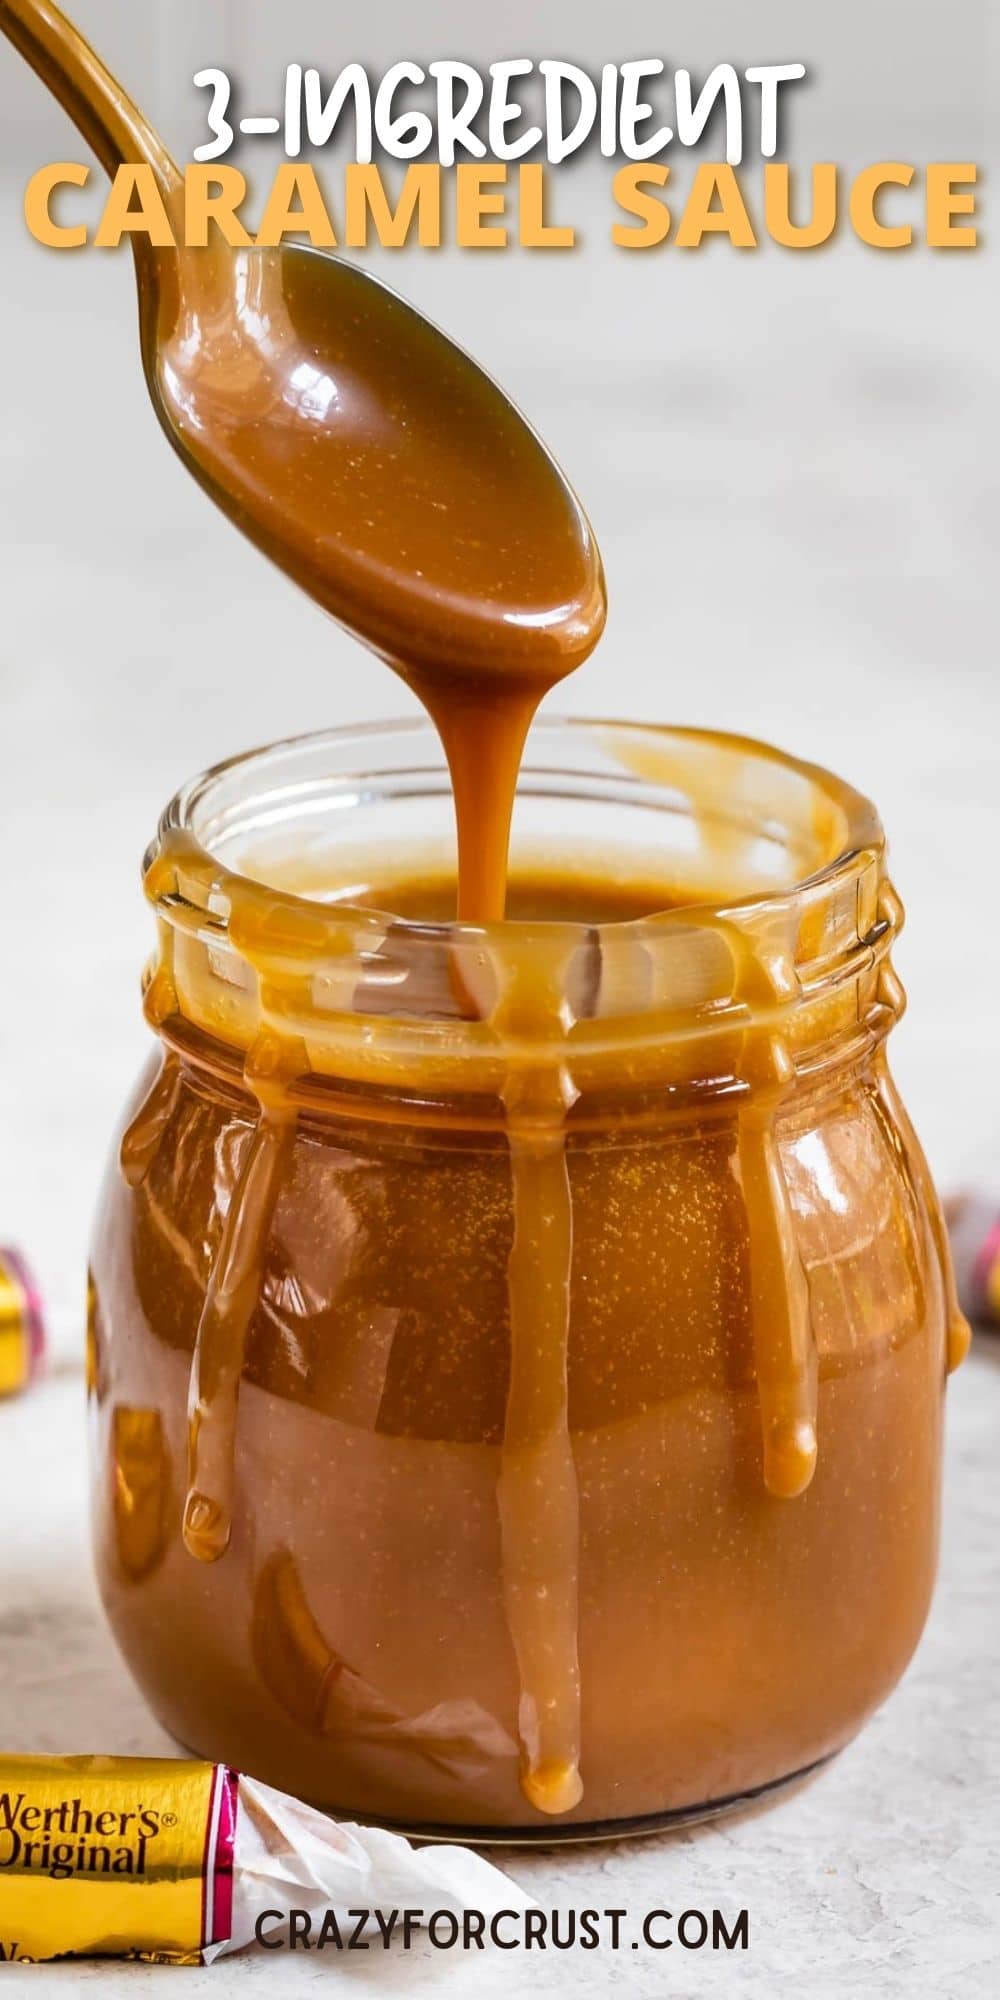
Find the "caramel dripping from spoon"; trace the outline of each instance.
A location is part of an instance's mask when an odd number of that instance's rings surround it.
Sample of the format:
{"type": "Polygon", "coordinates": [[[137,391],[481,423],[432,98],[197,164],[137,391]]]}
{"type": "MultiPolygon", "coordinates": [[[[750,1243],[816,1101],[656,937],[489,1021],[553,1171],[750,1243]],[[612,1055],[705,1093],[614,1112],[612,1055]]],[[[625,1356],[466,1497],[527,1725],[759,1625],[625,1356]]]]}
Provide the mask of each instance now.
{"type": "Polygon", "coordinates": [[[481,688],[473,688],[468,697],[450,690],[443,699],[424,685],[416,689],[431,715],[443,745],[453,789],[458,851],[456,918],[460,923],[482,924],[503,920],[506,908],[509,841],[517,781],[527,735],[544,690],[536,687],[520,692],[515,685],[491,697],[481,688]]]}

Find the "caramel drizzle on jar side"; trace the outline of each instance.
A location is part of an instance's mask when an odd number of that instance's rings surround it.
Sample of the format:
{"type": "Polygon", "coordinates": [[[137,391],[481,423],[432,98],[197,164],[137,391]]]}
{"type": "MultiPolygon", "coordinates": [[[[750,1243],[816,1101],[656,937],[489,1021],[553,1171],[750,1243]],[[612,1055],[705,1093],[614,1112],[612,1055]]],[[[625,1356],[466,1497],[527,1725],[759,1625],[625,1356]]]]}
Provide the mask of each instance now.
{"type": "Polygon", "coordinates": [[[295,1116],[291,1109],[262,1104],[232,1196],[213,1264],[196,1335],[188,1399],[188,1486],[183,1519],[183,1538],[189,1553],[203,1561],[215,1561],[224,1554],[232,1535],[238,1398],[244,1363],[246,1334],[258,1302],[265,1249],[274,1209],[294,1139],[295,1116]]]}
{"type": "MultiPolygon", "coordinates": [[[[889,1072],[885,1058],[880,1056],[881,1086],[903,1140],[923,1200],[929,1215],[934,1249],[942,1286],[946,1327],[946,1370],[950,1375],[963,1363],[970,1349],[972,1336],[969,1323],[960,1305],[944,1213],[922,1148],[889,1072]]],[[[892,965],[885,961],[879,971],[879,1000],[898,1022],[906,1008],[905,990],[892,965]]],[[[880,886],[879,916],[896,929],[902,920],[902,904],[892,884],[887,881],[880,886]]]]}
{"type": "MultiPolygon", "coordinates": [[[[498,1486],[505,1612],[520,1677],[519,1724],[522,1792],[535,1809],[555,1816],[573,1809],[583,1797],[578,1637],[579,1498],[569,1421],[568,1380],[573,1218],[564,1129],[565,1116],[578,1095],[568,1066],[510,1069],[503,1100],[511,1163],[514,1236],[507,1272],[510,1335],[510,1375],[498,1486]]],[[[571,947],[535,936],[526,952],[499,955],[502,992],[493,1017],[499,1033],[535,1034],[543,1047],[566,1023],[564,997],[571,947]]]]}
{"type": "Polygon", "coordinates": [[[135,1189],[143,1184],[158,1151],[178,1099],[181,1080],[181,1068],[178,1056],[165,1048],[159,1071],[148,1093],[122,1138],[119,1150],[119,1162],[123,1178],[130,1188],[135,1189]]]}
{"type": "MultiPolygon", "coordinates": [[[[246,1058],[245,1081],[258,1099],[259,1113],[242,1160],[211,1267],[194,1344],[188,1400],[188,1465],[182,1536],[189,1553],[203,1561],[215,1561],[225,1553],[232,1535],[237,1412],[247,1332],[258,1303],[263,1260],[274,1208],[291,1154],[297,1117],[279,1083],[284,1053],[274,1038],[263,1035],[246,1058]]],[[[133,1190],[145,1179],[172,1114],[181,1081],[177,1055],[167,1051],[161,1070],[121,1141],[120,1160],[123,1177],[133,1190]]]]}
{"type": "MultiPolygon", "coordinates": [[[[811,1322],[807,1279],[797,1247],[794,1217],[775,1130],[776,1115],[795,1082],[795,1062],[782,1035],[766,1024],[746,1032],[741,1068],[751,1094],[738,1113],[738,1162],[748,1227],[751,1319],[761,1426],[764,1483],[769,1493],[778,1498],[798,1498],[812,1481],[817,1455],[818,1363],[811,1322]]],[[[736,970],[735,995],[749,1006],[795,997],[798,984],[790,951],[777,946],[772,956],[747,950],[746,941],[730,925],[726,931],[736,970]]]]}

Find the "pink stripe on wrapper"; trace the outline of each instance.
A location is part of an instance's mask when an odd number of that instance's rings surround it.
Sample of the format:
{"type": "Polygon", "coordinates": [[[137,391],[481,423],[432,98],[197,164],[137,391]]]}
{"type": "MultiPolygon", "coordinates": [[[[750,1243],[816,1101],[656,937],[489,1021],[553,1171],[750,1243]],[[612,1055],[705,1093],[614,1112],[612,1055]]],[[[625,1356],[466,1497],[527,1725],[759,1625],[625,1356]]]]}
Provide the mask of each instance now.
{"type": "Polygon", "coordinates": [[[981,1311],[991,1303],[991,1277],[995,1267],[1000,1266],[1000,1218],[998,1218],[982,1246],[976,1258],[973,1274],[974,1306],[976,1311],[981,1311]]]}
{"type": "Polygon", "coordinates": [[[238,1774],[227,1766],[218,1765],[215,1769],[206,1836],[203,1872],[202,1948],[228,1941],[232,1935],[233,1873],[238,1803],[238,1774]]]}

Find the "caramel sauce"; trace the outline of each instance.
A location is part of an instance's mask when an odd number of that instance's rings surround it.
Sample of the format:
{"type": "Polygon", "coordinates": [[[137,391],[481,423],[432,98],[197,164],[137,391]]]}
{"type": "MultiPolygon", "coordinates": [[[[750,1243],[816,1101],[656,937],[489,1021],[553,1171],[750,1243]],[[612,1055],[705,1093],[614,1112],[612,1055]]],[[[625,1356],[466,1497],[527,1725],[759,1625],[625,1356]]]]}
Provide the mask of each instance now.
{"type": "MultiPolygon", "coordinates": [[[[581,1088],[566,1022],[569,938],[551,937],[552,918],[565,914],[595,924],[591,989],[600,991],[600,927],[677,902],[672,892],[543,875],[518,887],[517,922],[504,925],[510,816],[526,733],[543,695],[590,654],[605,623],[600,557],[581,507],[538,438],[492,380],[422,316],[358,269],[307,249],[160,251],[135,244],[143,361],[151,398],[168,437],[205,490],[258,547],[410,685],[435,721],[451,771],[457,827],[457,918],[490,928],[477,968],[444,946],[448,1008],[483,1025],[491,1074],[499,1056],[512,1189],[513,1239],[508,1261],[509,1381],[497,1493],[506,1622],[520,1683],[518,1726],[522,1793],[538,1812],[560,1816],[579,1807],[587,1781],[578,1634],[580,1500],[568,1404],[568,1350],[574,1219],[565,1133],[581,1088]]],[[[230,934],[258,981],[264,1026],[246,1050],[242,1081],[258,1112],[224,1215],[193,1348],[183,1538],[191,1557],[212,1564],[227,1556],[235,1524],[234,1458],[246,1345],[272,1220],[293,1152],[307,1050],[281,1026],[305,972],[289,972],[288,916],[261,883],[229,879],[230,934]]],[[[704,909],[698,915],[732,965],[731,994],[745,1011],[735,1143],[749,1247],[751,1319],[766,1493],[784,1501],[805,1493],[817,1457],[817,1362],[808,1291],[775,1124],[796,1073],[781,1021],[798,988],[788,940],[763,950],[704,909]]],[[[180,177],[156,136],[53,5],[2,0],[0,24],[55,90],[107,165],[143,160],[152,166],[168,209],[176,210],[180,177]]],[[[326,1644],[287,1562],[262,1579],[253,1644],[271,1674],[277,1628],[312,1726],[391,1729],[397,1719],[326,1644]]],[[[141,1191],[174,1113],[179,1071],[171,1053],[122,1141],[122,1172],[141,1191]]],[[[406,958],[406,917],[439,922],[452,891],[438,878],[370,884],[374,905],[395,917],[378,949],[406,958]]],[[[214,861],[186,836],[165,836],[153,865],[152,894],[173,871],[218,875],[214,861]]],[[[176,1001],[166,924],[146,1012],[167,1035],[176,1001]]],[[[159,1517],[147,1503],[138,1517],[135,1571],[155,1559],[159,1517]]],[[[302,945],[321,935],[322,909],[301,903],[302,945]]],[[[959,1359],[965,1338],[951,1293],[950,1358],[959,1359]]],[[[127,1456],[133,1461],[144,1433],[133,1424],[127,1456]]]]}

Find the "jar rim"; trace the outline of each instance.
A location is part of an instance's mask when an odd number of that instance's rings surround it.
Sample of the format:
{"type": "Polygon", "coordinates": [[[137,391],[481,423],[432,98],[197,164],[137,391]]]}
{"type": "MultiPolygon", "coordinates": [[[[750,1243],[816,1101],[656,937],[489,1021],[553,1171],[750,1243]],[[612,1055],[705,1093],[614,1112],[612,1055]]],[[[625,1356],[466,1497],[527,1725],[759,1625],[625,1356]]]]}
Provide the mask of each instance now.
{"type": "MultiPolygon", "coordinates": [[[[745,734],[608,717],[576,716],[551,712],[535,719],[523,768],[530,770],[530,746],[546,735],[564,731],[579,739],[632,738],[666,748],[702,748],[728,756],[747,757],[814,788],[841,817],[842,835],[833,851],[795,881],[737,896],[713,897],[639,917],[608,919],[601,930],[627,930],[634,939],[659,934],[665,922],[711,914],[734,918],[771,900],[808,896],[856,868],[862,856],[884,854],[885,838],[878,811],[868,798],[824,767],[745,734]]],[[[415,716],[355,723],[295,735],[237,753],[210,766],[180,787],[161,814],[156,837],[143,858],[147,879],[160,845],[172,832],[186,835],[211,858],[214,850],[199,838],[197,815],[221,781],[262,770],[273,757],[330,747],[340,749],[384,739],[401,743],[428,736],[438,741],[427,717],[415,716]]],[[[346,922],[371,917],[381,926],[389,918],[398,932],[445,939],[495,928],[456,920],[419,920],[400,917],[376,904],[334,903],[269,884],[268,893],[275,903],[291,911],[309,908],[346,922]]],[[[548,918],[540,921],[507,918],[503,928],[561,933],[592,928],[574,919],[548,918]]],[[[257,887],[256,879],[224,866],[225,881],[257,887]]],[[[339,774],[361,785],[371,775],[362,769],[339,774]]],[[[160,901],[155,875],[149,900],[160,901]]]]}
{"type": "Polygon", "coordinates": [[[628,1064],[647,1084],[700,1069],[699,1088],[728,1088],[749,1026],[774,1032],[796,1066],[872,1042],[899,1011],[881,973],[903,913],[885,874],[885,839],[875,806],[832,773],[747,736],[611,719],[544,716],[531,732],[517,793],[565,821],[566,801],[589,801],[588,814],[635,807],[645,829],[686,846],[690,867],[732,865],[729,895],[681,900],[648,915],[593,923],[547,917],[483,925],[410,920],[363,902],[324,899],[283,887],[272,863],[244,873],[232,851],[249,838],[303,841],[332,814],[337,835],[367,807],[433,798],[451,823],[451,794],[438,737],[428,719],[375,722],[304,735],[226,760],[182,787],[167,807],[146,860],[145,887],[159,919],[160,955],[147,980],[146,1014],[167,1039],[252,1052],[266,1065],[296,1049],[297,1074],[346,1076],[376,1091],[388,1082],[428,1096],[454,1089],[463,1074],[474,1091],[500,1090],[510,1062],[571,1063],[575,1082],[616,1081],[628,1064]],[[519,1013],[520,971],[545,955],[559,1004],[545,1021],[519,1013]]]}

